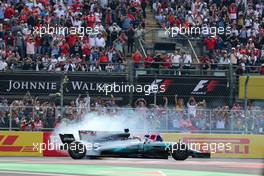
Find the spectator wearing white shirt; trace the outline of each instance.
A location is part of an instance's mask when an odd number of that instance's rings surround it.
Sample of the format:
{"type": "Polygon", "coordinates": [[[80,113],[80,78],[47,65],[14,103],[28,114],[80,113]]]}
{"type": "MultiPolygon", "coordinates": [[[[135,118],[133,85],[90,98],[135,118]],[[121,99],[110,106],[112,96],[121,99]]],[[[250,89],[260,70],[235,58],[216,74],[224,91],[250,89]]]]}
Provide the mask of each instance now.
{"type": "Polygon", "coordinates": [[[90,48],[96,47],[96,39],[94,35],[90,35],[89,40],[89,45],[92,47],[90,48]]]}
{"type": "Polygon", "coordinates": [[[191,67],[192,61],[192,57],[190,53],[185,53],[187,54],[183,53],[183,57],[184,69],[190,69],[191,67]]]}
{"type": "Polygon", "coordinates": [[[63,9],[61,5],[59,5],[59,8],[55,10],[55,13],[57,17],[66,16],[65,10],[63,9]]]}
{"type": "Polygon", "coordinates": [[[33,58],[35,54],[35,43],[33,39],[31,38],[29,38],[28,42],[26,44],[26,54],[31,57],[33,58]]]}
{"type": "Polygon", "coordinates": [[[67,59],[66,55],[64,53],[62,56],[58,57],[58,62],[65,62],[67,59]]]}
{"type": "Polygon", "coordinates": [[[182,57],[179,53],[179,51],[176,51],[174,55],[172,55],[172,68],[175,69],[174,75],[175,74],[179,74],[180,75],[181,74],[180,71],[177,70],[180,68],[180,64],[182,59],[182,57]]]}
{"type": "Polygon", "coordinates": [[[101,22],[102,14],[103,13],[99,12],[98,8],[96,12],[94,12],[94,14],[96,18],[96,22],[101,22]]]}
{"type": "Polygon", "coordinates": [[[8,64],[2,59],[0,59],[0,71],[5,71],[7,68],[8,64]]]}
{"type": "Polygon", "coordinates": [[[98,33],[98,37],[95,38],[96,46],[102,48],[104,48],[106,44],[105,40],[100,33],[99,35],[98,33]]]}
{"type": "Polygon", "coordinates": [[[64,69],[66,72],[74,72],[75,71],[76,65],[70,60],[65,64],[64,69]]]}
{"type": "Polygon", "coordinates": [[[190,97],[188,103],[187,104],[188,116],[189,118],[193,118],[196,117],[197,105],[197,103],[195,99],[193,98],[195,97],[190,97]]]}
{"type": "Polygon", "coordinates": [[[224,119],[219,118],[216,123],[216,128],[219,129],[224,129],[225,127],[225,123],[224,119]]]}
{"type": "Polygon", "coordinates": [[[120,32],[121,30],[121,29],[116,23],[112,23],[114,24],[109,27],[109,31],[112,33],[114,31],[120,32]]]}
{"type": "Polygon", "coordinates": [[[220,60],[220,64],[222,64],[229,65],[230,63],[230,59],[225,55],[221,61],[220,60]]]}
{"type": "Polygon", "coordinates": [[[224,53],[222,57],[221,56],[219,62],[220,66],[219,67],[224,69],[228,68],[227,67],[231,62],[229,57],[228,56],[226,51],[224,51],[224,53]]]}
{"type": "Polygon", "coordinates": [[[94,27],[93,33],[96,34],[99,32],[104,33],[106,32],[104,27],[101,22],[96,22],[95,26],[94,27]]]}
{"type": "Polygon", "coordinates": [[[74,27],[80,28],[82,24],[82,21],[77,17],[72,17],[71,20],[74,27]]]}

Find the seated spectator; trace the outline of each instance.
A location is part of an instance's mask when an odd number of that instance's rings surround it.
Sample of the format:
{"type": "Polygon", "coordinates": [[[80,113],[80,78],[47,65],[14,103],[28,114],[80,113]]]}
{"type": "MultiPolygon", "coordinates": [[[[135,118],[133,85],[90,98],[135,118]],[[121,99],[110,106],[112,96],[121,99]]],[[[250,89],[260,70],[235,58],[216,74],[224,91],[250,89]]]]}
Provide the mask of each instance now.
{"type": "Polygon", "coordinates": [[[64,69],[66,72],[74,72],[76,68],[75,62],[74,64],[72,60],[70,60],[65,64],[64,69]]]}
{"type": "Polygon", "coordinates": [[[102,70],[105,71],[106,69],[107,63],[109,62],[109,58],[108,57],[104,52],[99,59],[100,65],[102,70]]]}

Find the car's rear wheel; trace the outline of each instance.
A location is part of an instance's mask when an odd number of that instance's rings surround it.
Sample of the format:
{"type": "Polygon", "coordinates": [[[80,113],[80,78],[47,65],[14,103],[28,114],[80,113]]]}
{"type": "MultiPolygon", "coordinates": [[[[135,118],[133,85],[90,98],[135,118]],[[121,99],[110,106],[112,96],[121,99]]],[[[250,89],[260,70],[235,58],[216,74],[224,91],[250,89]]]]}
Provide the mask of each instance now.
{"type": "Polygon", "coordinates": [[[176,144],[174,144],[172,149],[171,152],[172,158],[176,160],[186,160],[189,156],[189,151],[186,144],[182,144],[178,143],[176,144]]]}
{"type": "Polygon", "coordinates": [[[70,156],[74,159],[81,159],[85,157],[86,153],[86,149],[85,145],[80,142],[75,142],[77,141],[73,142],[69,145],[69,147],[68,152],[70,156]]]}

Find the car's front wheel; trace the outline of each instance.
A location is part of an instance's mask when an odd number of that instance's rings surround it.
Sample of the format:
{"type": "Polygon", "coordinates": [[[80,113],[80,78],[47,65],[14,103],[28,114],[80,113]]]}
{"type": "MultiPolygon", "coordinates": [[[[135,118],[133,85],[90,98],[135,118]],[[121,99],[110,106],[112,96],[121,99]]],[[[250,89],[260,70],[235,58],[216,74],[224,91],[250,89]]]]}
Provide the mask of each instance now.
{"type": "Polygon", "coordinates": [[[190,153],[187,147],[187,145],[178,143],[176,144],[174,144],[172,149],[171,152],[172,158],[176,160],[186,160],[190,155],[190,153]]]}
{"type": "Polygon", "coordinates": [[[74,159],[81,159],[85,157],[86,153],[86,149],[85,145],[80,142],[74,141],[76,142],[72,142],[69,146],[68,152],[70,156],[74,159]]]}

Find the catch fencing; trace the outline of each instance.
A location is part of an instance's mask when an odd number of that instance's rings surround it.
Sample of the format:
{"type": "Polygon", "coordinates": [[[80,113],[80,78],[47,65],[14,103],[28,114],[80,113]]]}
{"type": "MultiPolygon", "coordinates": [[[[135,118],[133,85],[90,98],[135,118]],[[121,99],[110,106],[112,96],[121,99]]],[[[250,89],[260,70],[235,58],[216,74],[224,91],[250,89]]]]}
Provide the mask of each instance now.
{"type": "Polygon", "coordinates": [[[58,107],[40,106],[0,106],[0,130],[19,131],[51,131],[57,126],[62,123],[67,126],[82,121],[90,115],[94,117],[98,117],[99,124],[102,117],[107,118],[114,123],[120,119],[120,122],[124,128],[133,126],[132,127],[134,131],[154,132],[193,133],[215,133],[242,134],[263,134],[264,120],[264,111],[260,109],[250,110],[230,110],[225,107],[214,109],[206,109],[198,107],[194,110],[188,109],[189,108],[181,109],[167,108],[156,106],[149,108],[144,107],[132,108],[108,107],[85,107],[79,108],[68,106],[62,108],[58,107]],[[129,125],[125,123],[129,121],[133,122],[135,124],[129,125]]]}

